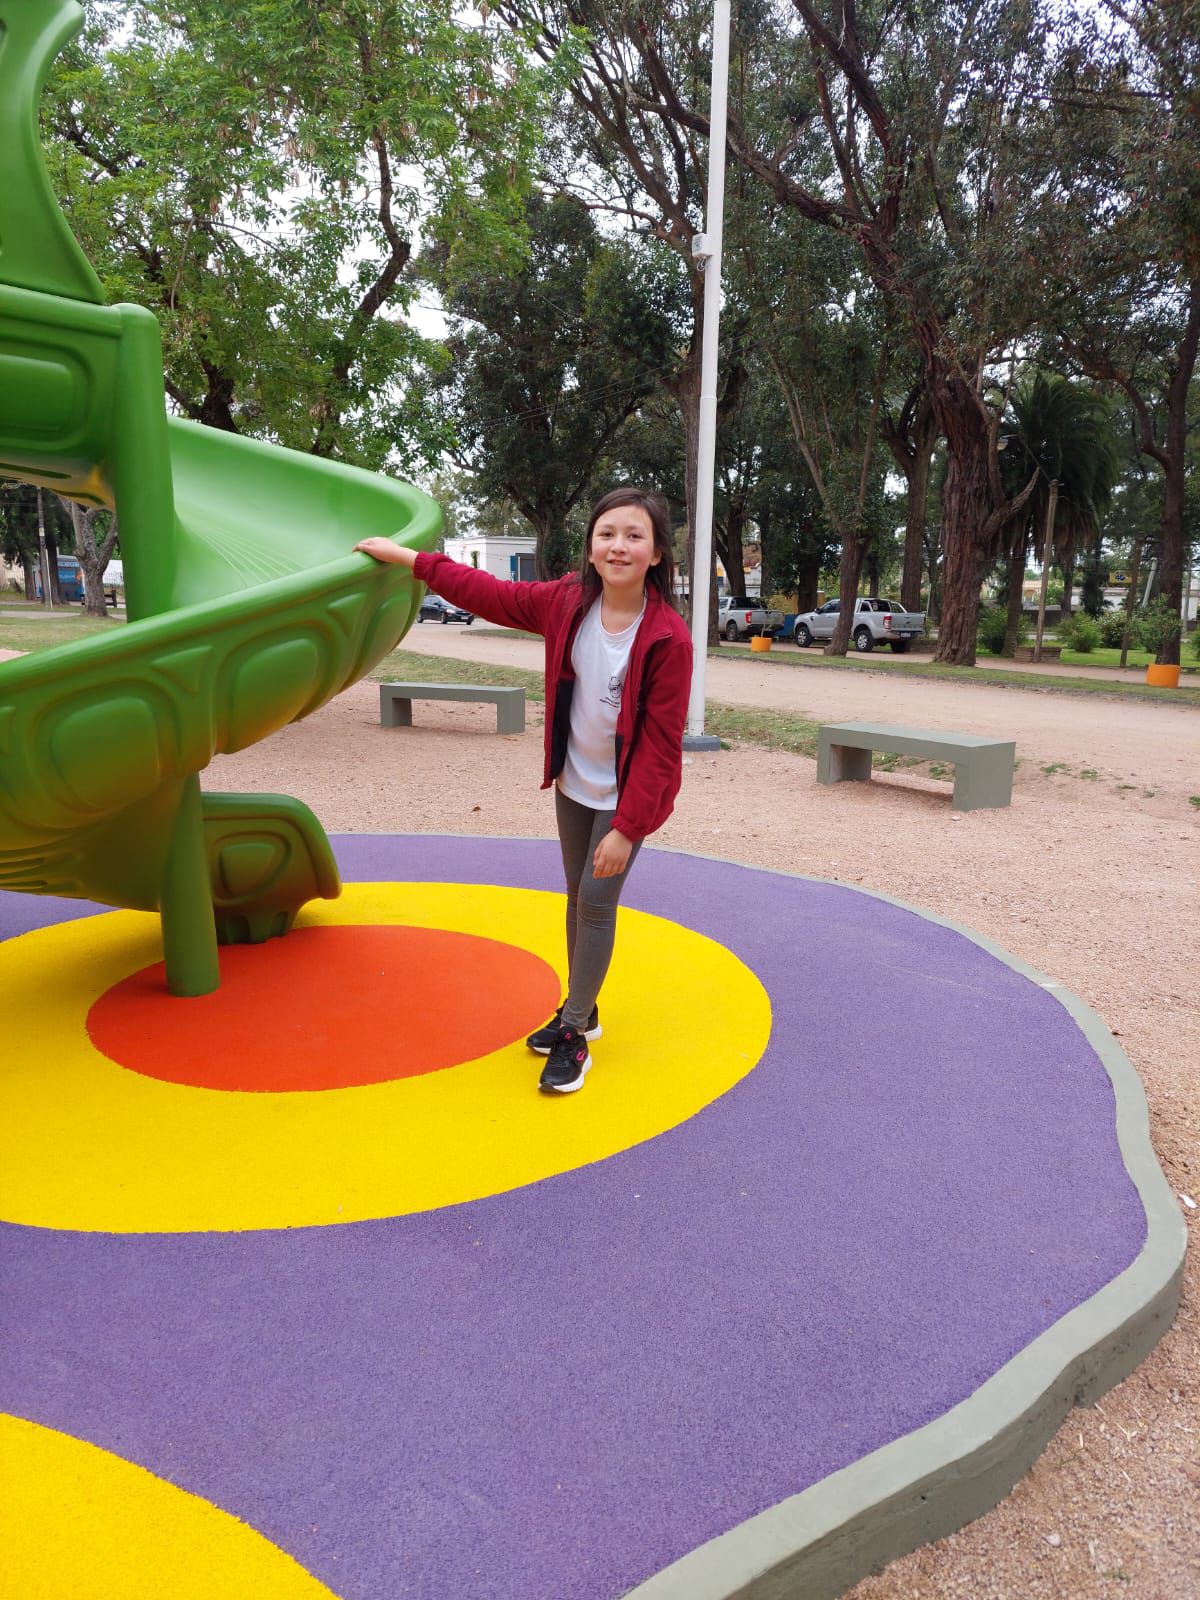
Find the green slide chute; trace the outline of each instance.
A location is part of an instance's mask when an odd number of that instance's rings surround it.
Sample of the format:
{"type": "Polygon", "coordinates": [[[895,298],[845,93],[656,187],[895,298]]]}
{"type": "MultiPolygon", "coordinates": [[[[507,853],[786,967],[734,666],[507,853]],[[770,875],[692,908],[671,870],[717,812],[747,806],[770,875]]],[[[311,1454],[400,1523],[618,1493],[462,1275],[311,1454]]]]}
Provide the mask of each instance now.
{"type": "Polygon", "coordinates": [[[118,512],[129,621],[123,628],[0,665],[0,887],[160,912],[169,987],[177,994],[200,995],[218,986],[217,942],[257,942],[285,930],[304,901],[339,893],[338,873],[321,826],[302,803],[284,796],[203,794],[198,777],[215,754],[244,748],[315,709],[369,671],[408,631],[420,593],[405,570],[349,553],[356,540],[378,533],[430,549],[442,525],[439,507],[416,488],[380,475],[166,416],[158,322],[144,307],[104,304],[102,290],[53,197],[41,155],[35,112],[50,63],[83,22],[76,0],[0,0],[0,472],[118,512]]]}

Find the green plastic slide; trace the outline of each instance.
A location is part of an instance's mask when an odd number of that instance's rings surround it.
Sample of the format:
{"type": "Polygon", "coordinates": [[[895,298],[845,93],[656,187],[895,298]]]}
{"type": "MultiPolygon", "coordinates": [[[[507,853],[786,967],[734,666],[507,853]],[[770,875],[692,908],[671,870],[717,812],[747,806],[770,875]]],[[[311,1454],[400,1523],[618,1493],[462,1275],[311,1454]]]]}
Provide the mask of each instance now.
{"type": "Polygon", "coordinates": [[[0,0],[0,472],[118,512],[129,622],[117,630],[0,665],[0,888],[80,898],[160,913],[169,988],[182,996],[207,993],[218,986],[217,942],[257,942],[286,930],[302,903],[339,893],[339,878],[325,834],[307,807],[286,796],[202,794],[198,776],[216,753],[240,750],[310,712],[369,671],[410,627],[421,593],[407,572],[349,552],[358,539],[382,533],[417,548],[432,548],[442,522],[435,502],[396,480],[166,416],[158,322],[144,307],[104,304],[101,287],[56,204],[42,161],[35,112],[50,63],[83,22],[76,0],[0,0]]]}

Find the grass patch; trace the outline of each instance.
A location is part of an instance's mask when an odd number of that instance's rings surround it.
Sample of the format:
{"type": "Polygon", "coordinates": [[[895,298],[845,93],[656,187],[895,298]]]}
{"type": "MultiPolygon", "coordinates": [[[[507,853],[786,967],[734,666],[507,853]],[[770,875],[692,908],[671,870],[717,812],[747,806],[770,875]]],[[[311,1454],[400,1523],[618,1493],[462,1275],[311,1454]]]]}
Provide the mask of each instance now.
{"type": "MultiPolygon", "coordinates": [[[[1095,697],[1147,699],[1189,704],[1200,708],[1200,693],[1193,689],[1168,689],[1117,680],[1082,678],[1061,674],[1015,672],[1001,668],[951,666],[923,659],[874,652],[865,656],[827,657],[817,652],[796,650],[754,655],[753,661],[783,670],[820,670],[870,672],[907,675],[916,678],[997,686],[1016,691],[1079,694],[1095,697]]],[[[726,660],[750,659],[749,651],[710,646],[709,658],[726,660]]],[[[1079,663],[1089,662],[1091,658],[1079,657],[1079,663]]]]}
{"type": "MultiPolygon", "coordinates": [[[[1072,650],[1064,646],[1060,658],[1063,664],[1118,668],[1120,664],[1120,648],[1099,647],[1091,652],[1085,653],[1072,650]]],[[[1143,668],[1153,662],[1155,657],[1153,652],[1131,647],[1127,657],[1127,666],[1131,668],[1143,668]]]]}
{"type": "Polygon", "coordinates": [[[50,617],[41,617],[33,621],[8,621],[0,611],[0,648],[33,653],[125,625],[115,619],[102,620],[88,616],[80,610],[68,611],[64,609],[50,617]]]}
{"type": "Polygon", "coordinates": [[[398,680],[426,683],[461,683],[523,688],[531,701],[544,702],[544,681],[541,673],[527,669],[497,666],[487,663],[464,661],[453,658],[431,657],[399,649],[383,658],[368,676],[374,681],[398,680]]]}
{"type": "Polygon", "coordinates": [[[708,701],[706,705],[705,728],[724,742],[732,740],[750,743],[816,758],[819,723],[781,711],[749,708],[708,701]]]}
{"type": "Polygon", "coordinates": [[[1200,808],[1200,795],[1189,796],[1189,804],[1196,808],[1200,808]]]}

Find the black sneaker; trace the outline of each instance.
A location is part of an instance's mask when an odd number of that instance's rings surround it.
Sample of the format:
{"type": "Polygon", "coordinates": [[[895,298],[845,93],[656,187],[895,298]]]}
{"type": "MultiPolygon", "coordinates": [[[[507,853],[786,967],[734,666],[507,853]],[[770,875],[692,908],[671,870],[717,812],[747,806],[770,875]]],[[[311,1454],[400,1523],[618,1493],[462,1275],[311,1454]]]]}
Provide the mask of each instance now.
{"type": "MultiPolygon", "coordinates": [[[[548,1056],[561,1031],[563,1006],[560,1006],[550,1021],[527,1038],[527,1046],[536,1053],[548,1056]]],[[[594,1006],[582,1036],[589,1042],[601,1037],[602,1031],[598,1019],[598,1007],[594,1006]]]]}
{"type": "Polygon", "coordinates": [[[572,1093],[581,1088],[591,1063],[585,1035],[566,1025],[558,1034],[540,1078],[539,1089],[546,1093],[572,1093]]]}

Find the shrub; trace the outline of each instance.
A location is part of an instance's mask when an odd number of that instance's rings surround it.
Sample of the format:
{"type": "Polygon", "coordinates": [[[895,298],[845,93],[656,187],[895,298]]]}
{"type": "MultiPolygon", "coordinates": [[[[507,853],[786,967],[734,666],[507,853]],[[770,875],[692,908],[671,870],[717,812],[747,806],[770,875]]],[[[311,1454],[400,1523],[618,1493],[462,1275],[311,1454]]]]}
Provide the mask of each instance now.
{"type": "Polygon", "coordinates": [[[1141,610],[1134,616],[1133,631],[1140,647],[1152,653],[1161,661],[1165,649],[1179,637],[1182,625],[1180,616],[1171,605],[1160,596],[1141,610]]]}
{"type": "MultiPolygon", "coordinates": [[[[979,625],[974,636],[980,648],[995,657],[1005,649],[1005,630],[1008,625],[1008,606],[998,605],[986,605],[979,613],[979,625]]],[[[1016,636],[1020,641],[1029,631],[1029,625],[1023,615],[1016,625],[1016,636]]]]}
{"type": "Polygon", "coordinates": [[[1124,634],[1126,615],[1124,607],[1103,612],[1098,620],[1101,644],[1107,648],[1120,648],[1124,634]]]}
{"type": "Polygon", "coordinates": [[[1200,626],[1191,635],[1190,643],[1193,654],[1200,660],[1200,626]]]}
{"type": "Polygon", "coordinates": [[[1081,610],[1063,620],[1058,629],[1059,638],[1070,649],[1077,652],[1087,654],[1095,650],[1101,642],[1101,629],[1099,623],[1081,610]]]}

